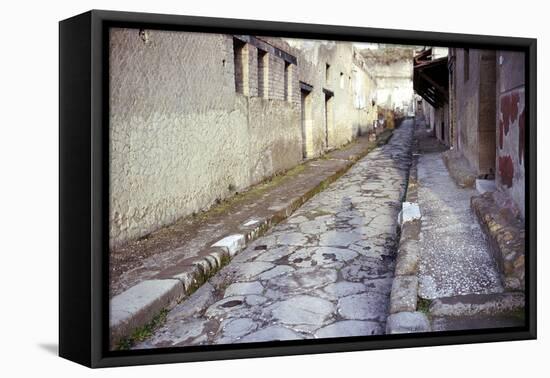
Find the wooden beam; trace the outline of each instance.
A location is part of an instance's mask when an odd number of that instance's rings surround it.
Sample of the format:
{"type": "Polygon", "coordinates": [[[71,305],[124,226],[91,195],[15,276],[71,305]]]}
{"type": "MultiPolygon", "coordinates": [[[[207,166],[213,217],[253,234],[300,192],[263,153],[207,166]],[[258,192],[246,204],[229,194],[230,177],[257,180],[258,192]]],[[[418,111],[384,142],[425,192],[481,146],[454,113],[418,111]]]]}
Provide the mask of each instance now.
{"type": "Polygon", "coordinates": [[[439,58],[435,60],[425,61],[423,61],[416,65],[414,67],[415,70],[419,70],[424,69],[427,67],[433,67],[437,66],[441,64],[447,64],[447,57],[442,57],[444,58],[439,58]]]}
{"type": "Polygon", "coordinates": [[[438,84],[428,76],[422,72],[419,72],[420,77],[429,83],[436,89],[440,92],[440,94],[444,97],[445,101],[448,101],[448,91],[446,90],[438,84]]]}

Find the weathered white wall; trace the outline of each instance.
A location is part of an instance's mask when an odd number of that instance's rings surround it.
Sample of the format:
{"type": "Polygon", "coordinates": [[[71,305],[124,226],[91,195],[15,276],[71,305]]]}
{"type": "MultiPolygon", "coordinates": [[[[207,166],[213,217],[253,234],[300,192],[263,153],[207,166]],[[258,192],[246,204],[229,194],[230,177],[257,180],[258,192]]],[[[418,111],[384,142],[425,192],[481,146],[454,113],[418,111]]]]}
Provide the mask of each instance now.
{"type": "Polygon", "coordinates": [[[352,83],[354,108],[357,114],[357,120],[356,127],[354,127],[360,135],[366,134],[372,130],[378,115],[377,108],[375,100],[377,84],[375,80],[368,71],[366,63],[362,57],[358,52],[354,52],[354,65],[352,68],[352,83]]]}
{"type": "MultiPolygon", "coordinates": [[[[207,208],[218,199],[223,199],[279,171],[291,168],[301,160],[300,111],[298,100],[294,96],[291,102],[278,99],[264,99],[244,96],[235,92],[232,37],[227,35],[156,31],[147,30],[145,42],[136,29],[112,29],[110,35],[110,239],[112,246],[146,234],[181,217],[207,208]]],[[[274,85],[272,96],[278,95],[274,85]]],[[[274,70],[282,66],[273,64],[274,70]]]]}
{"type": "Polygon", "coordinates": [[[363,49],[361,52],[365,59],[370,71],[375,78],[377,84],[376,93],[376,102],[380,107],[397,111],[401,111],[407,114],[413,107],[414,92],[412,79],[413,77],[413,63],[414,49],[408,46],[388,45],[383,48],[363,49]]]}
{"type": "Polygon", "coordinates": [[[432,47],[432,59],[437,59],[445,57],[449,55],[449,48],[445,47],[432,47]]]}
{"type": "Polygon", "coordinates": [[[313,87],[311,94],[312,118],[308,124],[307,137],[307,145],[308,157],[318,156],[327,150],[339,147],[353,140],[356,136],[367,133],[372,130],[374,121],[377,116],[377,108],[372,101],[375,97],[376,82],[368,70],[363,58],[351,43],[289,39],[285,40],[298,50],[298,69],[299,80],[313,87]],[[325,118],[325,94],[322,89],[330,90],[334,95],[332,99],[332,111],[329,115],[330,119],[328,127],[325,118]],[[326,64],[330,65],[328,78],[326,74],[326,64]]]}

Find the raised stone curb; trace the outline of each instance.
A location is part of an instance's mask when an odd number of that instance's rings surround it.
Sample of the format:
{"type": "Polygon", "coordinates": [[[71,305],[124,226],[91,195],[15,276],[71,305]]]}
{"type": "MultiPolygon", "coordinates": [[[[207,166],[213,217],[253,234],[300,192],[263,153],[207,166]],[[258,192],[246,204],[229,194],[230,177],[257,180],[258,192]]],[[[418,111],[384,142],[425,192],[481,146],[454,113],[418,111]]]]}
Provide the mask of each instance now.
{"type": "Polygon", "coordinates": [[[246,246],[246,240],[244,235],[240,234],[233,234],[235,235],[230,235],[220,240],[212,245],[212,247],[218,247],[226,250],[227,253],[232,257],[242,249],[246,246]]]}
{"type": "Polygon", "coordinates": [[[430,325],[428,317],[424,313],[417,311],[418,299],[418,281],[417,274],[420,255],[419,242],[421,227],[421,212],[417,202],[418,197],[417,188],[417,170],[418,156],[416,142],[413,148],[413,156],[410,168],[406,194],[398,220],[401,227],[401,232],[397,255],[395,273],[390,296],[390,315],[387,320],[386,327],[386,333],[390,334],[420,332],[430,332],[430,325]]]}
{"type": "Polygon", "coordinates": [[[418,278],[414,275],[409,275],[405,276],[396,276],[393,282],[390,299],[390,313],[392,314],[400,312],[411,312],[416,311],[418,294],[418,278]]]}
{"type": "Polygon", "coordinates": [[[182,297],[184,292],[184,288],[181,282],[176,279],[165,279],[161,280],[148,280],[136,285],[111,299],[110,306],[110,318],[111,340],[116,341],[127,336],[135,329],[149,322],[161,309],[173,307],[182,297]]]}
{"type": "Polygon", "coordinates": [[[472,294],[435,299],[430,306],[430,315],[435,316],[446,316],[453,317],[483,315],[496,315],[515,312],[516,311],[523,310],[525,302],[524,294],[520,293],[513,293],[482,294],[472,294]]]}
{"type": "Polygon", "coordinates": [[[389,334],[416,333],[423,332],[429,332],[431,328],[430,327],[430,323],[427,317],[424,313],[416,311],[417,312],[401,312],[394,314],[390,315],[387,319],[386,326],[386,333],[389,334]]]}
{"type": "MultiPolygon", "coordinates": [[[[219,240],[196,257],[184,260],[157,274],[154,279],[142,281],[112,298],[110,302],[110,343],[112,348],[116,348],[119,343],[126,338],[130,337],[135,330],[149,323],[163,310],[169,310],[191,294],[226,264],[252,241],[260,236],[271,227],[285,219],[308,200],[344,174],[358,161],[369,153],[371,149],[365,149],[363,152],[351,155],[344,167],[338,170],[304,194],[289,201],[285,204],[278,206],[268,219],[251,219],[243,224],[243,233],[229,235],[219,240]]],[[[392,133],[384,133],[376,142],[376,147],[385,144],[391,139],[392,133]]],[[[333,158],[339,159],[337,152],[333,158]]]]}
{"type": "Polygon", "coordinates": [[[498,206],[505,201],[494,197],[500,194],[496,192],[486,192],[478,196],[471,197],[471,208],[476,215],[483,231],[484,231],[488,238],[490,250],[496,262],[505,289],[509,291],[516,290],[523,291],[525,286],[525,229],[523,223],[520,219],[510,208],[498,206]]]}
{"type": "Polygon", "coordinates": [[[418,271],[418,266],[420,254],[420,250],[419,241],[415,239],[409,238],[402,238],[399,245],[398,254],[396,261],[395,275],[400,276],[415,275],[418,271]]]}

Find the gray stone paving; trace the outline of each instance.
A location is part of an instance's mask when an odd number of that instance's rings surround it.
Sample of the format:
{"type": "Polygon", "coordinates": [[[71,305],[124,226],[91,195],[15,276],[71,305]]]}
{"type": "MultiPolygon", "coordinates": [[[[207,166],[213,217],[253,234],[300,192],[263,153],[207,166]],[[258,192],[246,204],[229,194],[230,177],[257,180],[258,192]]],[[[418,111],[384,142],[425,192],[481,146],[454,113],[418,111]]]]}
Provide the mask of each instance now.
{"type": "Polygon", "coordinates": [[[395,132],[389,143],[376,149],[354,165],[345,175],[308,201],[289,218],[252,243],[196,292],[168,313],[166,323],[147,340],[134,347],[139,348],[232,343],[380,334],[384,332],[395,263],[397,219],[406,185],[406,179],[409,167],[412,136],[412,120],[406,120],[395,132]]]}
{"type": "Polygon", "coordinates": [[[495,263],[491,256],[486,239],[470,208],[470,199],[476,192],[472,189],[458,187],[450,176],[439,153],[428,153],[420,156],[418,164],[418,192],[419,204],[422,211],[422,228],[420,244],[421,256],[419,271],[419,296],[428,299],[469,294],[482,294],[502,292],[503,290],[495,263]]]}

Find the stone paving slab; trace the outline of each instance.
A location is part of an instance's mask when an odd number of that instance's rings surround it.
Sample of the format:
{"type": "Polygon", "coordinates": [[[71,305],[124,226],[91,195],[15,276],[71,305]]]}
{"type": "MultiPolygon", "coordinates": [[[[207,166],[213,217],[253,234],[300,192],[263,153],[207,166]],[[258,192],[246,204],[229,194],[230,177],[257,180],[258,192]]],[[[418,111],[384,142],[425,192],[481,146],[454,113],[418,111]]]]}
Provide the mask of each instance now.
{"type": "Polygon", "coordinates": [[[412,137],[412,121],[403,121],[388,144],[376,149],[360,160],[340,178],[308,201],[292,215],[252,242],[213,277],[209,279],[207,289],[201,288],[168,313],[166,323],[147,340],[133,347],[136,349],[170,346],[217,344],[281,340],[352,335],[357,336],[384,333],[389,307],[389,298],[395,265],[395,253],[398,241],[397,217],[405,191],[407,175],[410,163],[410,148],[412,137]]]}

